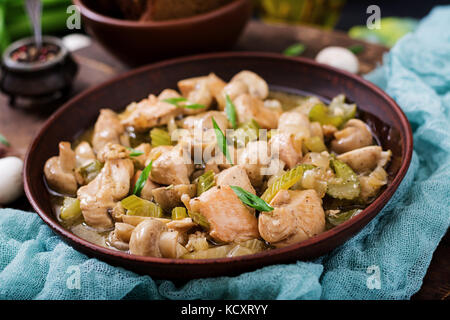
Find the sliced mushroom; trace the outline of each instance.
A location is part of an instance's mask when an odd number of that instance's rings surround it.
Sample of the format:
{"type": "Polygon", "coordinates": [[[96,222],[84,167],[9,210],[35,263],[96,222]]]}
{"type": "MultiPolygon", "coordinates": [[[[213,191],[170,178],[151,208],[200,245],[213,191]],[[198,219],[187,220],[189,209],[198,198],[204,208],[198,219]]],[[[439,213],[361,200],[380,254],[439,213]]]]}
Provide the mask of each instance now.
{"type": "Polygon", "coordinates": [[[94,130],[92,141],[93,148],[95,152],[99,152],[108,143],[112,143],[116,144],[120,143],[121,136],[124,132],[124,128],[119,119],[118,115],[113,111],[109,109],[102,109],[95,125],[94,130]]]}
{"type": "Polygon", "coordinates": [[[342,161],[349,165],[354,171],[358,173],[369,172],[375,168],[379,162],[381,158],[382,152],[382,148],[379,146],[369,146],[349,151],[338,156],[337,158],[342,161]]]}
{"type": "Polygon", "coordinates": [[[161,235],[167,229],[166,225],[162,222],[156,219],[146,219],[137,226],[132,232],[129,244],[130,253],[136,255],[156,257],[162,257],[162,255],[159,244],[161,235]]]}
{"type": "Polygon", "coordinates": [[[371,145],[373,140],[372,135],[367,125],[362,121],[358,119],[350,119],[345,125],[342,130],[340,130],[334,133],[335,139],[331,142],[331,146],[332,150],[339,154],[347,152],[356,149],[371,145]]]}
{"type": "Polygon", "coordinates": [[[178,184],[180,185],[175,185],[167,187],[161,187],[153,189],[152,192],[154,200],[167,212],[169,212],[174,208],[178,206],[182,206],[181,197],[183,194],[187,194],[193,198],[196,194],[196,184],[178,184]]]}
{"type": "Polygon", "coordinates": [[[76,167],[80,167],[85,165],[97,159],[92,148],[88,142],[84,141],[83,141],[75,148],[76,162],[76,167]]]}
{"type": "Polygon", "coordinates": [[[75,153],[71,148],[70,142],[59,142],[59,156],[53,157],[47,160],[44,168],[44,172],[47,182],[52,189],[63,194],[74,195],[77,191],[77,183],[74,171],[76,162],[75,153]]]}

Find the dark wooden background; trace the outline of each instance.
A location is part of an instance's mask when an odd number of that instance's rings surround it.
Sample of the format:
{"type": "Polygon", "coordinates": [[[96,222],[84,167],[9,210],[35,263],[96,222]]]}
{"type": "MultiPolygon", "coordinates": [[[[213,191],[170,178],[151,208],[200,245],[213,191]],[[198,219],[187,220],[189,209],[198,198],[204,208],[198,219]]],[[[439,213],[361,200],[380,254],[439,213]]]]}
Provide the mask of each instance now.
{"type": "MultiPolygon", "coordinates": [[[[300,42],[306,45],[307,49],[302,55],[313,59],[319,50],[330,45],[335,45],[347,47],[356,44],[362,44],[365,49],[358,56],[361,66],[361,74],[367,73],[374,69],[382,60],[383,54],[389,50],[384,47],[350,39],[345,33],[337,31],[325,31],[311,27],[301,26],[269,25],[252,21],[233,50],[240,51],[254,51],[281,52],[287,47],[294,43],[300,42]]],[[[53,109],[35,111],[16,109],[9,107],[7,97],[0,93],[0,132],[11,142],[11,148],[2,151],[8,155],[16,155],[23,158],[31,141],[43,123],[51,113],[53,109]]],[[[71,95],[75,95],[88,88],[101,83],[129,69],[122,64],[93,42],[91,46],[75,51],[74,56],[80,66],[80,70],[71,95]]],[[[422,287],[419,292],[414,295],[412,299],[450,299],[450,262],[449,237],[448,233],[441,242],[434,255],[422,287]]],[[[32,209],[25,196],[24,196],[10,206],[15,208],[32,211],[32,209]]]]}

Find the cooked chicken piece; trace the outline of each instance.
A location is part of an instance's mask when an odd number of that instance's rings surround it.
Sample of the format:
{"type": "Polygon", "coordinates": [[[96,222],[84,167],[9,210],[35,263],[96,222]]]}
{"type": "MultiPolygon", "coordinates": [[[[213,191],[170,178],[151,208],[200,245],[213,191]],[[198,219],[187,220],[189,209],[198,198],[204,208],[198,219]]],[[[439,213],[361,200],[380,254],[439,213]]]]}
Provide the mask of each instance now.
{"type": "Polygon", "coordinates": [[[137,131],[145,131],[153,127],[167,124],[171,118],[180,114],[183,112],[183,108],[180,108],[174,105],[159,99],[155,95],[151,95],[146,99],[144,99],[137,103],[130,104],[125,111],[121,119],[121,123],[125,126],[132,126],[137,131]]]}
{"type": "Polygon", "coordinates": [[[216,155],[215,150],[217,147],[217,139],[215,131],[213,128],[212,117],[225,135],[229,124],[228,120],[224,112],[214,111],[209,111],[196,116],[192,116],[186,117],[183,121],[184,132],[180,132],[180,136],[178,140],[180,145],[184,148],[191,151],[194,156],[195,162],[196,164],[200,164],[202,160],[208,161],[210,157],[216,155]]]}
{"type": "Polygon", "coordinates": [[[239,96],[243,94],[248,93],[248,86],[242,81],[237,81],[237,80],[227,84],[222,90],[217,98],[218,106],[221,111],[225,110],[226,106],[226,96],[228,95],[231,101],[233,101],[239,96]]]}
{"type": "MultiPolygon", "coordinates": [[[[202,104],[209,108],[213,102],[213,98],[217,99],[222,91],[226,84],[223,80],[218,77],[213,73],[212,73],[207,76],[197,77],[182,80],[178,82],[178,86],[183,96],[187,98],[190,102],[202,104]]],[[[199,113],[205,111],[205,109],[201,109],[199,110],[185,110],[185,114],[194,114],[199,113]]]]}
{"type": "Polygon", "coordinates": [[[76,163],[76,167],[80,167],[85,165],[97,159],[92,148],[88,142],[84,141],[82,141],[75,149],[76,163]]]}
{"type": "Polygon", "coordinates": [[[205,131],[208,129],[214,129],[212,118],[214,119],[221,130],[225,133],[225,131],[229,126],[228,118],[224,112],[216,111],[209,111],[199,115],[191,116],[187,117],[183,119],[183,123],[182,125],[184,129],[193,130],[198,130],[205,131]]]}
{"type": "Polygon", "coordinates": [[[256,194],[256,193],[251,183],[246,171],[242,166],[236,165],[219,173],[216,177],[216,186],[225,186],[227,185],[232,186],[238,186],[251,193],[256,194]]]}
{"type": "MultiPolygon", "coordinates": [[[[379,163],[383,156],[388,159],[390,158],[390,152],[383,152],[381,146],[369,146],[349,151],[338,156],[337,159],[342,161],[349,165],[355,172],[360,173],[369,172],[373,170],[379,163]]],[[[388,162],[384,159],[385,163],[388,162]]]]}
{"type": "Polygon", "coordinates": [[[289,111],[290,112],[285,112],[281,114],[278,120],[278,129],[280,133],[285,133],[295,135],[301,138],[307,138],[311,136],[310,129],[310,122],[308,117],[299,112],[289,111]]]}
{"type": "Polygon", "coordinates": [[[160,155],[153,163],[150,177],[153,182],[165,185],[175,185],[182,184],[186,185],[190,184],[189,178],[194,169],[194,166],[188,152],[179,146],[177,146],[168,148],[168,150],[160,155]]]}
{"type": "Polygon", "coordinates": [[[233,101],[235,106],[238,119],[240,123],[244,123],[249,121],[254,120],[259,124],[261,128],[268,129],[273,129],[277,128],[278,121],[280,114],[278,110],[266,107],[264,105],[263,101],[258,98],[254,97],[249,94],[242,94],[233,101]]]}
{"type": "Polygon", "coordinates": [[[322,206],[322,201],[314,190],[293,191],[281,190],[277,194],[269,204],[276,209],[271,212],[262,212],[259,216],[259,231],[262,238],[271,244],[277,247],[283,247],[294,243],[301,242],[325,231],[325,215],[322,206]]]}
{"type": "Polygon", "coordinates": [[[77,181],[74,173],[76,161],[76,156],[74,151],[72,150],[69,142],[59,142],[59,156],[52,157],[46,161],[44,168],[45,177],[50,188],[63,194],[71,195],[75,195],[77,190],[77,181]]]}
{"type": "MultiPolygon", "coordinates": [[[[204,152],[204,161],[206,162],[205,166],[204,171],[205,172],[212,170],[212,171],[217,174],[223,170],[233,167],[232,166],[228,161],[225,156],[222,152],[210,156],[204,152]]],[[[234,164],[236,164],[238,160],[238,156],[237,151],[234,147],[230,146],[228,146],[228,150],[231,158],[234,164]]],[[[215,149],[214,152],[216,151],[215,149]]]]}
{"type": "Polygon", "coordinates": [[[302,157],[302,140],[297,138],[293,134],[285,133],[280,133],[273,136],[270,140],[270,146],[271,152],[274,157],[278,157],[291,169],[297,165],[301,161],[302,157]]]}
{"type": "Polygon", "coordinates": [[[178,98],[182,96],[175,90],[171,89],[165,89],[158,95],[158,99],[162,101],[163,100],[173,98],[178,98]]]}
{"type": "Polygon", "coordinates": [[[239,150],[238,164],[245,168],[252,185],[258,188],[262,184],[265,173],[264,169],[271,165],[272,159],[269,146],[266,141],[259,140],[261,141],[255,141],[249,142],[245,148],[239,150]]]}
{"type": "Polygon", "coordinates": [[[258,238],[258,231],[257,220],[250,210],[246,207],[229,186],[219,186],[212,188],[200,195],[202,196],[189,200],[189,206],[191,211],[200,213],[207,219],[210,225],[210,235],[214,240],[225,243],[236,241],[243,241],[251,239],[258,238]]]}
{"type": "Polygon", "coordinates": [[[200,104],[205,106],[205,108],[199,109],[190,109],[186,108],[184,111],[184,114],[196,114],[201,113],[205,111],[212,105],[213,101],[213,96],[209,89],[208,82],[208,77],[197,77],[183,80],[178,82],[178,86],[183,96],[191,103],[200,104]]]}
{"type": "Polygon", "coordinates": [[[180,197],[184,194],[188,194],[190,197],[194,197],[196,194],[196,185],[194,184],[184,185],[186,184],[180,184],[178,185],[174,185],[167,187],[161,187],[153,189],[152,193],[155,201],[167,212],[171,212],[172,209],[178,206],[182,206],[183,204],[180,197]]]}
{"type": "Polygon", "coordinates": [[[331,142],[331,146],[332,150],[339,154],[347,152],[356,149],[371,145],[373,141],[372,135],[367,125],[362,121],[358,119],[351,119],[344,125],[343,129],[338,131],[334,133],[335,139],[331,142]]]}
{"type": "Polygon", "coordinates": [[[108,160],[126,159],[130,157],[129,156],[130,151],[125,147],[119,144],[108,143],[98,152],[97,157],[101,162],[104,162],[108,160]]]}
{"type": "Polygon", "coordinates": [[[124,128],[119,119],[118,115],[113,111],[109,109],[101,109],[100,114],[95,125],[94,130],[92,141],[93,148],[96,153],[100,152],[107,143],[111,143],[118,144],[121,142],[121,136],[124,132],[124,128]]]}
{"type": "Polygon", "coordinates": [[[144,152],[143,153],[142,155],[133,157],[133,158],[143,169],[145,166],[146,160],[147,160],[149,156],[152,149],[150,144],[146,143],[142,143],[133,150],[144,152]]]}
{"type": "Polygon", "coordinates": [[[103,168],[96,178],[87,185],[80,188],[77,193],[80,202],[80,206],[84,219],[88,225],[98,229],[107,229],[113,226],[113,222],[109,212],[115,207],[117,201],[123,198],[129,193],[130,187],[130,181],[134,172],[133,162],[129,159],[117,159],[115,160],[107,160],[103,168]]]}
{"type": "MultiPolygon", "coordinates": [[[[145,182],[144,186],[141,191],[140,196],[142,198],[150,201],[153,200],[153,190],[160,187],[158,184],[156,184],[148,177],[147,181],[145,182]]],[[[133,177],[131,183],[133,189],[138,180],[142,172],[142,170],[137,170],[133,177]]]]}
{"type": "Polygon", "coordinates": [[[233,77],[230,82],[240,81],[246,84],[248,88],[248,92],[252,97],[258,98],[262,100],[266,99],[269,93],[269,88],[267,82],[262,78],[258,75],[251,71],[245,70],[240,72],[233,77]]]}
{"type": "Polygon", "coordinates": [[[156,219],[147,219],[140,223],[139,223],[133,231],[130,238],[129,245],[130,253],[136,255],[156,257],[163,257],[159,246],[161,234],[168,229],[167,228],[166,225],[162,222],[156,219]]]}

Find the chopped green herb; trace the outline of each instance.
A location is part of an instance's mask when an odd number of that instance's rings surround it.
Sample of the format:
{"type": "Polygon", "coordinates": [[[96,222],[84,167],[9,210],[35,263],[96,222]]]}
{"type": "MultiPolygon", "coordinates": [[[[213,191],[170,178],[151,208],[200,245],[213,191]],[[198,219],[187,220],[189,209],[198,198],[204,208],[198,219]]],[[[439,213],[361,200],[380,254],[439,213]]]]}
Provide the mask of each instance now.
{"type": "Polygon", "coordinates": [[[235,193],[243,203],[259,211],[264,212],[269,212],[274,210],[274,208],[257,196],[247,191],[240,187],[236,186],[230,186],[235,193]]]}
{"type": "Polygon", "coordinates": [[[204,109],[207,107],[204,105],[200,104],[190,103],[186,98],[182,97],[178,97],[176,98],[171,98],[165,99],[162,101],[169,103],[178,107],[181,107],[191,109],[204,109]],[[182,102],[187,102],[184,104],[179,104],[182,102]]]}
{"type": "Polygon", "coordinates": [[[283,51],[283,54],[287,56],[299,56],[306,50],[306,46],[305,45],[301,43],[297,43],[290,46],[283,51]]]}
{"type": "Polygon", "coordinates": [[[348,47],[348,51],[349,50],[355,54],[355,55],[360,53],[364,51],[364,49],[365,49],[363,45],[357,44],[355,45],[351,45],[353,46],[348,47]]]}
{"type": "Polygon", "coordinates": [[[133,194],[139,196],[140,196],[142,190],[146,183],[150,173],[152,166],[153,161],[152,159],[147,167],[145,167],[145,168],[140,175],[134,187],[133,194]]]}
{"type": "Polygon", "coordinates": [[[228,160],[230,164],[233,164],[228,150],[227,141],[225,136],[220,128],[217,124],[213,117],[212,116],[212,120],[216,136],[218,145],[222,152],[225,156],[227,160],[228,160]]]}
{"type": "Polygon", "coordinates": [[[142,152],[142,151],[131,148],[127,148],[130,152],[129,156],[132,157],[136,157],[140,156],[144,154],[144,152],[142,152]]]}
{"type": "Polygon", "coordinates": [[[230,122],[234,130],[235,129],[237,128],[237,119],[235,106],[228,94],[226,96],[226,105],[225,109],[228,119],[230,122]]]}
{"type": "Polygon", "coordinates": [[[8,147],[10,146],[10,144],[8,140],[1,134],[0,135],[0,143],[8,147]]]}

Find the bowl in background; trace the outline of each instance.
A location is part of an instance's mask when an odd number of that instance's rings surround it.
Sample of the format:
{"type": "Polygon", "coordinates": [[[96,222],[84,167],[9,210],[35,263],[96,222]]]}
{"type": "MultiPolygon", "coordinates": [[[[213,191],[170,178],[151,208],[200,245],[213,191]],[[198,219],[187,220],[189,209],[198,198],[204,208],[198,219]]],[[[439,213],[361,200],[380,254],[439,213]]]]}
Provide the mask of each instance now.
{"type": "Polygon", "coordinates": [[[114,18],[96,10],[96,0],[72,0],[79,7],[84,25],[88,33],[92,36],[111,53],[123,62],[130,66],[136,66],[155,61],[193,53],[220,51],[230,49],[236,42],[251,16],[252,10],[252,4],[250,0],[235,0],[228,4],[206,13],[184,18],[162,21],[149,21],[143,22],[114,18]]]}
{"type": "Polygon", "coordinates": [[[397,104],[384,92],[373,84],[358,76],[303,58],[291,58],[277,54],[240,52],[207,54],[170,60],[139,68],[82,93],[61,107],[44,125],[29,148],[25,161],[24,174],[25,192],[31,204],[44,221],[58,234],[71,245],[90,256],[144,274],[149,274],[157,278],[176,279],[185,279],[224,275],[231,275],[263,267],[267,265],[316,258],[334,249],[362,229],[386,204],[392,196],[405,175],[410,163],[412,152],[412,133],[408,120],[397,104]],[[138,101],[152,93],[157,94],[167,88],[176,88],[178,80],[208,74],[212,71],[228,82],[234,74],[244,69],[251,70],[257,73],[265,79],[273,90],[302,94],[314,95],[327,102],[340,93],[344,93],[349,101],[357,103],[361,118],[368,123],[383,148],[392,150],[392,160],[387,169],[389,180],[388,186],[373,202],[358,215],[334,228],[300,243],[251,255],[230,258],[193,260],[161,258],[137,256],[98,246],[74,235],[59,224],[53,210],[51,200],[44,181],[43,167],[48,158],[57,155],[59,141],[74,141],[79,134],[93,125],[98,117],[99,110],[105,106],[117,111],[122,110],[132,101],[138,101]]]}

